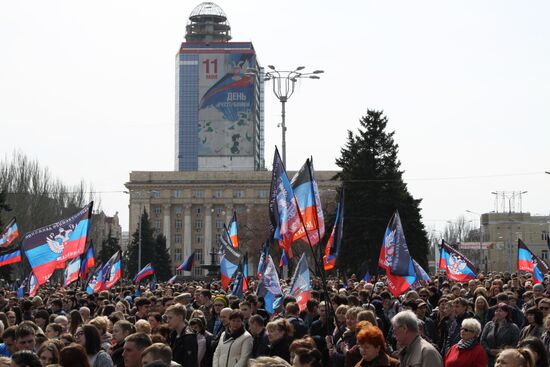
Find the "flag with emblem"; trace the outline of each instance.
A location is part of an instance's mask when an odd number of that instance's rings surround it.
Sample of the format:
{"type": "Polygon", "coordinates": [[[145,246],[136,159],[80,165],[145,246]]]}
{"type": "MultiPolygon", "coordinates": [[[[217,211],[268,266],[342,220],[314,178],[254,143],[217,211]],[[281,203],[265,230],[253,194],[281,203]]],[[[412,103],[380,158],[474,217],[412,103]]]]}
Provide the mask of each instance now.
{"type": "Polygon", "coordinates": [[[13,242],[19,236],[19,232],[15,217],[10,220],[10,221],[2,232],[0,232],[0,248],[6,248],[10,246],[13,242]]]}
{"type": "Polygon", "coordinates": [[[476,274],[477,270],[474,264],[458,251],[444,241],[443,240],[440,249],[440,254],[439,269],[445,269],[448,279],[455,281],[464,282],[476,278],[476,274]]]}

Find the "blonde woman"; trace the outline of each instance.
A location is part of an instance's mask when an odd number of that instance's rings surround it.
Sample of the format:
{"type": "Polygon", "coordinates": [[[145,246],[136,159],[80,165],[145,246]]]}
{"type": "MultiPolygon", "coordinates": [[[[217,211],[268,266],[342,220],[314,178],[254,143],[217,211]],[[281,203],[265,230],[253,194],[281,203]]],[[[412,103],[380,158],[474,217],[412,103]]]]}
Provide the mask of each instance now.
{"type": "Polygon", "coordinates": [[[474,306],[474,316],[480,323],[482,328],[484,327],[488,320],[487,319],[487,314],[489,307],[488,301],[485,297],[480,295],[476,298],[474,306]]]}

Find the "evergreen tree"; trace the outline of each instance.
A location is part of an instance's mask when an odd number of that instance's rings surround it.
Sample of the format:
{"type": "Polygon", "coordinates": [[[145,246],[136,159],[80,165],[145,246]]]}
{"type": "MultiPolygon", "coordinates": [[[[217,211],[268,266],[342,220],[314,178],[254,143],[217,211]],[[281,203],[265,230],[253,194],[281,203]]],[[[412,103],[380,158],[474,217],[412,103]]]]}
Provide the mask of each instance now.
{"type": "Polygon", "coordinates": [[[99,261],[102,263],[106,263],[115,253],[121,249],[118,243],[118,239],[113,237],[112,236],[111,230],[110,229],[108,235],[106,239],[102,241],[102,245],[101,249],[99,253],[99,261]]]}
{"type": "Polygon", "coordinates": [[[338,266],[341,270],[355,272],[360,277],[368,270],[373,274],[377,268],[378,258],[386,227],[395,210],[399,211],[408,247],[413,258],[427,270],[428,239],[421,217],[419,205],[422,199],[414,199],[408,191],[406,184],[403,180],[398,157],[398,146],[393,140],[394,132],[386,132],[388,121],[382,111],[368,110],[366,115],[361,120],[357,135],[348,130],[348,140],[335,163],[343,170],[337,176],[344,184],[346,199],[344,221],[343,243],[338,260],[338,266]]]}
{"type": "Polygon", "coordinates": [[[148,214],[144,210],[140,220],[141,224],[132,235],[132,240],[128,247],[125,256],[126,269],[123,269],[129,278],[133,278],[140,269],[138,269],[139,239],[141,230],[141,267],[143,267],[154,259],[155,259],[155,240],[153,236],[153,230],[151,227],[148,214]]]}
{"type": "Polygon", "coordinates": [[[170,256],[166,247],[166,237],[160,233],[156,238],[155,243],[155,257],[152,263],[155,269],[157,278],[160,281],[167,281],[172,276],[171,269],[171,263],[170,256]]]}

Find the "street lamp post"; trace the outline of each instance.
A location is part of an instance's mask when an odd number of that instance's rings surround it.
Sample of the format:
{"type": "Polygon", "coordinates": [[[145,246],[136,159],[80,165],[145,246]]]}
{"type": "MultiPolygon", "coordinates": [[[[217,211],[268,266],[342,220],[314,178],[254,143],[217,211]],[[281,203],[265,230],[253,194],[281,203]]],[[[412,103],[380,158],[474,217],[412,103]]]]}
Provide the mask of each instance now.
{"type": "Polygon", "coordinates": [[[282,128],[282,157],[283,163],[286,167],[286,112],[285,107],[286,103],[293,94],[295,90],[295,84],[298,79],[303,79],[307,78],[312,79],[320,79],[319,75],[325,72],[322,70],[316,70],[312,72],[304,72],[305,66],[300,66],[291,71],[282,71],[278,70],[272,65],[268,65],[269,70],[265,75],[263,80],[267,81],[271,80],[274,94],[281,103],[281,123],[277,125],[282,128]]]}
{"type": "MultiPolygon", "coordinates": [[[[481,221],[481,214],[470,210],[466,210],[466,212],[479,216],[479,226],[480,230],[479,235],[479,253],[480,265],[483,265],[484,258],[483,249],[482,242],[483,244],[483,229],[481,221]]],[[[485,260],[485,272],[487,272],[487,264],[485,260]]]]}

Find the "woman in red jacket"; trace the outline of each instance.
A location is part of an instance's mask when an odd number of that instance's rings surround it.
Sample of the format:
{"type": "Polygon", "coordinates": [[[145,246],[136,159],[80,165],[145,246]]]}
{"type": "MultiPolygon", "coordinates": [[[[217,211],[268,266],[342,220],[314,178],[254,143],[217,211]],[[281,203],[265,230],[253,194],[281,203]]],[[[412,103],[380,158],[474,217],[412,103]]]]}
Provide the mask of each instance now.
{"type": "Polygon", "coordinates": [[[466,366],[471,367],[487,367],[488,363],[488,358],[485,351],[479,342],[479,337],[481,333],[481,325],[478,320],[471,318],[463,320],[461,325],[460,334],[461,338],[459,342],[451,347],[445,357],[445,367],[462,367],[466,366]]]}

